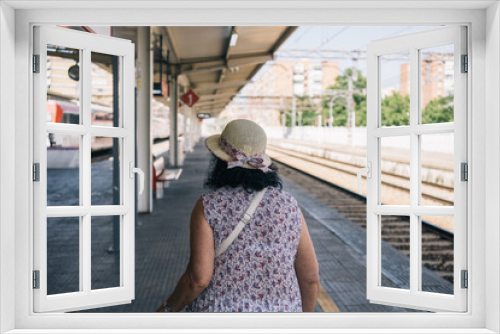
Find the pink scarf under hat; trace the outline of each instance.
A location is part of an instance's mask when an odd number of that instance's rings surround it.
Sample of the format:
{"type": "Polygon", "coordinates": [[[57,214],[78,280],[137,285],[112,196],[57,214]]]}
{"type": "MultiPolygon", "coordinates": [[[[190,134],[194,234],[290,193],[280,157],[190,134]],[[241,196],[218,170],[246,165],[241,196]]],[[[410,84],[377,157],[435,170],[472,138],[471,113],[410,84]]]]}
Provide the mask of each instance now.
{"type": "Polygon", "coordinates": [[[274,171],[264,164],[264,159],[265,151],[260,152],[255,154],[251,156],[247,156],[245,152],[236,148],[229,143],[221,136],[220,137],[219,142],[221,149],[235,160],[228,162],[228,169],[236,167],[242,167],[246,163],[256,168],[261,170],[266,173],[269,172],[274,171]]]}

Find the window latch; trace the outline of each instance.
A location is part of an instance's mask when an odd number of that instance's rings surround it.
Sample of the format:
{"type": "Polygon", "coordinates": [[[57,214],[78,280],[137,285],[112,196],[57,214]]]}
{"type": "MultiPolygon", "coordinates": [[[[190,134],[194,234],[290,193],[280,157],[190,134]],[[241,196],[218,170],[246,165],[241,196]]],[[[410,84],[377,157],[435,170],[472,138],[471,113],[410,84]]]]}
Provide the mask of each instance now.
{"type": "Polygon", "coordinates": [[[130,162],[129,163],[129,176],[132,180],[134,177],[134,173],[138,174],[139,176],[139,194],[140,196],[143,192],[144,188],[144,173],[140,168],[134,167],[134,165],[132,161],[130,162]]]}
{"type": "Polygon", "coordinates": [[[372,174],[371,171],[371,163],[369,160],[366,167],[359,170],[358,169],[357,176],[357,182],[358,190],[359,194],[362,194],[361,189],[361,178],[362,174],[366,172],[367,174],[367,179],[371,179],[372,174]]]}

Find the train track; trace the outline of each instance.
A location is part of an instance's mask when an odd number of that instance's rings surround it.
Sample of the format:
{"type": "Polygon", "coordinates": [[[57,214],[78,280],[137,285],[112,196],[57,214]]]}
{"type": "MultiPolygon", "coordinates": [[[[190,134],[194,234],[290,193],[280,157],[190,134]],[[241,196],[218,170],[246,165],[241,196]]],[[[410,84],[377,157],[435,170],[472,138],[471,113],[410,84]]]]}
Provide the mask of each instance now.
{"type": "MultiPolygon", "coordinates": [[[[273,159],[279,170],[280,175],[309,194],[338,212],[354,223],[366,228],[366,197],[325,180],[320,177],[312,175],[302,170],[273,159]]],[[[453,282],[453,233],[426,221],[422,221],[422,264],[448,281],[453,282]]],[[[388,216],[382,218],[382,238],[404,254],[409,256],[410,234],[409,218],[405,216],[388,216]]]]}
{"type": "MultiPolygon", "coordinates": [[[[339,172],[351,175],[356,176],[359,169],[363,167],[352,163],[312,156],[302,153],[270,145],[269,146],[270,150],[280,154],[299,159],[303,161],[335,170],[339,172]]],[[[449,199],[453,197],[453,188],[446,186],[424,181],[423,180],[421,189],[422,193],[422,199],[427,199],[432,201],[434,205],[439,205],[454,206],[454,201],[449,199]]],[[[389,188],[396,189],[407,193],[408,197],[410,190],[408,186],[410,182],[410,178],[399,174],[382,171],[381,174],[381,181],[382,185],[385,189],[389,188]]]]}

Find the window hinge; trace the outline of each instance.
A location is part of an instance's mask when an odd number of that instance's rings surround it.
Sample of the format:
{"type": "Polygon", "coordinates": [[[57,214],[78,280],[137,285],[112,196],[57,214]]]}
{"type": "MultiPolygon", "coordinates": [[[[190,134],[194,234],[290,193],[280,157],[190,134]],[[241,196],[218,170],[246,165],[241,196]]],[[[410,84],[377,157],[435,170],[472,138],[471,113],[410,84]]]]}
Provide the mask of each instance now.
{"type": "Polygon", "coordinates": [[[468,271],[466,270],[461,270],[461,288],[464,289],[468,288],[468,271]]]}
{"type": "Polygon", "coordinates": [[[34,54],[33,57],[33,73],[40,73],[40,55],[36,54],[34,54]]]}
{"type": "Polygon", "coordinates": [[[33,181],[38,182],[40,181],[40,164],[38,163],[34,163],[33,166],[33,181]]]}
{"type": "Polygon", "coordinates": [[[468,181],[468,164],[466,163],[461,163],[461,181],[468,181]]]}
{"type": "Polygon", "coordinates": [[[40,271],[38,270],[34,270],[33,273],[33,289],[40,289],[40,271]]]}
{"type": "Polygon", "coordinates": [[[468,56],[464,54],[462,54],[461,57],[461,73],[468,73],[468,56]]]}

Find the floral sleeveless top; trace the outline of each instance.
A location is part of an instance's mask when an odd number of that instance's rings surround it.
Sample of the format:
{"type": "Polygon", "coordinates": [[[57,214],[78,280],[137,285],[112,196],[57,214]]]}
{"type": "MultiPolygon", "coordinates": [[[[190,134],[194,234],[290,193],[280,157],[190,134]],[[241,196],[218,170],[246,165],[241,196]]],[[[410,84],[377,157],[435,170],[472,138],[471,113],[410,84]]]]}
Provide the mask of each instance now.
{"type": "MultiPolygon", "coordinates": [[[[223,254],[215,259],[213,276],[208,286],[187,308],[187,312],[302,312],[302,305],[300,291],[294,267],[301,229],[301,214],[295,199],[285,191],[269,187],[249,223],[223,254]]],[[[215,252],[234,229],[249,205],[254,194],[249,194],[242,188],[224,187],[202,195],[205,217],[214,232],[215,252]]]]}

